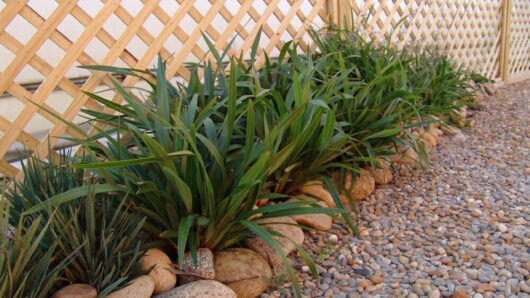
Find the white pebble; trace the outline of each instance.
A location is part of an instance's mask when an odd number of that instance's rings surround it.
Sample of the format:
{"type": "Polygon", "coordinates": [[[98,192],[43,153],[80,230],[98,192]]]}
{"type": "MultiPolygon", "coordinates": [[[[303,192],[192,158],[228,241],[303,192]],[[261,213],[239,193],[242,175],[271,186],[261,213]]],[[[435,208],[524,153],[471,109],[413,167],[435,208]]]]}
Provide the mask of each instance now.
{"type": "Polygon", "coordinates": [[[333,243],[337,243],[338,241],[338,236],[334,234],[331,234],[328,239],[329,239],[329,241],[333,243]]]}
{"type": "Polygon", "coordinates": [[[501,223],[497,224],[497,230],[498,228],[499,232],[503,233],[506,233],[508,229],[509,228],[505,227],[507,226],[501,223]]]}

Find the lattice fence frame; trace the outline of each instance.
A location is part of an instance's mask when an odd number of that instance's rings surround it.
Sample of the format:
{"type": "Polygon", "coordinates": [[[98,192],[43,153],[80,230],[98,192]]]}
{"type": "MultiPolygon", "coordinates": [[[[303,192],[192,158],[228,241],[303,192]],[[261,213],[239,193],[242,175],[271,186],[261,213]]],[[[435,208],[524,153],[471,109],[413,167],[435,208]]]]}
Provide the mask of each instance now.
{"type": "Polygon", "coordinates": [[[401,47],[411,44],[423,46],[437,46],[465,67],[474,69],[491,79],[504,83],[510,83],[530,78],[530,2],[526,0],[493,0],[489,1],[467,0],[385,0],[371,1],[349,0],[329,0],[327,6],[330,16],[330,21],[340,26],[352,26],[352,20],[355,27],[364,29],[364,37],[381,41],[390,38],[390,31],[395,27],[390,42],[397,43],[401,47]]]}
{"type": "MultiPolygon", "coordinates": [[[[108,76],[100,72],[92,72],[88,77],[77,80],[65,74],[77,65],[113,65],[118,61],[130,67],[146,69],[159,53],[167,62],[166,75],[171,78],[178,76],[185,81],[190,78],[190,72],[185,63],[190,56],[199,59],[212,59],[212,54],[199,44],[203,42],[202,31],[212,40],[217,50],[223,50],[236,33],[241,41],[239,46],[230,48],[229,56],[248,52],[261,26],[264,43],[258,52],[257,67],[263,65],[266,53],[270,55],[281,48],[287,39],[294,38],[302,52],[314,49],[308,39],[308,28],[318,20],[324,26],[328,23],[342,24],[343,19],[352,20],[356,26],[363,26],[365,37],[380,40],[387,39],[401,47],[411,44],[422,46],[435,45],[445,50],[463,66],[476,69],[492,79],[508,83],[530,77],[530,2],[526,0],[377,0],[371,1],[349,0],[230,0],[237,3],[237,10],[227,8],[228,0],[204,0],[209,6],[203,10],[194,5],[195,1],[177,0],[178,8],[172,13],[164,10],[159,4],[161,0],[140,0],[141,8],[133,15],[120,0],[104,0],[96,13],[91,14],[83,9],[76,0],[57,0],[56,7],[45,17],[25,1],[5,1],[5,6],[0,12],[0,45],[14,55],[7,67],[0,72],[0,96],[5,93],[15,98],[23,107],[12,120],[0,115],[0,175],[14,176],[20,172],[6,157],[16,142],[40,157],[47,156],[49,146],[57,145],[58,137],[67,135],[79,138],[80,134],[34,104],[30,100],[61,116],[69,122],[77,118],[82,107],[101,111],[102,107],[82,92],[93,91],[102,86],[113,86],[108,76]],[[36,29],[29,40],[22,41],[6,30],[15,18],[21,18],[36,29]],[[25,129],[34,117],[42,117],[52,125],[47,137],[37,137],[25,129]],[[45,78],[32,89],[16,79],[24,67],[31,67],[45,78]],[[51,42],[65,53],[55,65],[37,53],[45,42],[51,42]],[[73,18],[84,28],[78,37],[72,40],[58,28],[67,16],[73,18]],[[60,111],[47,100],[57,88],[72,99],[64,111],[60,111]],[[103,26],[111,16],[123,23],[126,29],[115,37],[103,26]],[[107,49],[101,59],[94,59],[87,49],[95,39],[107,49]],[[128,46],[132,39],[138,39],[148,47],[140,54],[129,51],[128,46]],[[146,29],[145,24],[152,17],[162,25],[158,33],[146,29]],[[171,52],[165,45],[171,37],[182,45],[176,52],[171,52]],[[192,29],[181,27],[183,18],[192,19],[195,25],[192,29]],[[213,19],[221,17],[225,25],[221,28],[214,26],[213,19]],[[395,26],[394,34],[389,34],[395,26]],[[261,9],[256,6],[259,1],[261,9]]],[[[138,82],[136,77],[124,77],[120,83],[130,87],[138,82]]],[[[114,94],[112,100],[120,104],[123,100],[114,94]]]]}

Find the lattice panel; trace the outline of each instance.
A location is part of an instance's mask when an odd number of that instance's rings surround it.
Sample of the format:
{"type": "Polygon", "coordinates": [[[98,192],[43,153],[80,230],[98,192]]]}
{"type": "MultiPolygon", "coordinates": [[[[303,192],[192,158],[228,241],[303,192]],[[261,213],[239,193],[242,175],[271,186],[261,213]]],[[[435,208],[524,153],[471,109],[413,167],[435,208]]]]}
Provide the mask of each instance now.
{"type": "MultiPolygon", "coordinates": [[[[167,77],[189,79],[190,73],[185,62],[195,62],[212,58],[201,32],[205,33],[218,50],[222,50],[235,37],[229,54],[248,53],[261,25],[263,32],[260,46],[264,49],[259,52],[258,67],[264,63],[265,52],[272,56],[279,52],[285,41],[293,39],[299,42],[300,51],[308,50],[310,38],[307,31],[311,25],[321,27],[325,22],[325,0],[234,0],[230,1],[212,0],[191,1],[129,0],[78,1],[68,0],[56,1],[41,0],[37,1],[5,1],[0,6],[0,54],[5,64],[0,74],[0,119],[0,173],[10,176],[17,174],[18,169],[9,163],[14,155],[13,150],[24,148],[42,157],[47,155],[48,147],[58,144],[58,136],[79,136],[75,131],[29,102],[28,99],[62,116],[66,121],[78,121],[81,108],[102,109],[99,105],[91,101],[82,91],[98,91],[112,85],[104,74],[80,69],[76,66],[101,64],[144,69],[153,67],[158,53],[167,61],[167,77]],[[47,133],[34,133],[28,128],[38,122],[47,133]],[[1,102],[14,97],[8,107],[1,102]],[[28,77],[36,84],[28,84],[28,77]]],[[[126,86],[138,85],[136,78],[126,76],[121,83],[126,86]]],[[[122,100],[109,90],[105,94],[119,104],[122,100]]]]}
{"type": "MultiPolygon", "coordinates": [[[[387,40],[391,37],[393,43],[398,43],[400,47],[409,45],[430,46],[435,45],[439,48],[444,50],[462,65],[476,70],[491,78],[497,78],[499,74],[499,64],[502,12],[502,1],[498,0],[481,1],[467,0],[388,0],[372,1],[350,0],[348,4],[353,12],[354,25],[362,29],[365,38],[379,40],[387,40]]],[[[349,18],[350,14],[341,14],[349,18]]]]}
{"type": "Polygon", "coordinates": [[[530,74],[530,1],[526,0],[513,0],[510,29],[510,49],[508,59],[508,72],[512,78],[510,80],[516,80],[520,78],[528,77],[530,74]]]}

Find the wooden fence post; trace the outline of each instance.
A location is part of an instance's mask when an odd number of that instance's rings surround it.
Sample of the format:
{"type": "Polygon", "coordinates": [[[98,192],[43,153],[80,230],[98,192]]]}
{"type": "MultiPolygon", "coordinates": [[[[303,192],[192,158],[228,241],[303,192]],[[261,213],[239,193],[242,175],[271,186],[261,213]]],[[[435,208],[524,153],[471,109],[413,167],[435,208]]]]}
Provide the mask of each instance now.
{"type": "Polygon", "coordinates": [[[328,18],[328,25],[337,24],[338,22],[338,0],[327,0],[326,3],[325,7],[328,18]]]}
{"type": "Polygon", "coordinates": [[[346,20],[347,26],[351,26],[352,15],[351,8],[349,0],[328,0],[326,8],[328,15],[330,19],[330,23],[336,25],[341,28],[343,28],[346,20]]]}
{"type": "Polygon", "coordinates": [[[511,14],[512,8],[512,0],[504,0],[502,6],[502,13],[501,42],[500,46],[501,46],[500,52],[499,67],[501,78],[504,83],[508,83],[509,79],[509,62],[510,40],[511,14]]]}

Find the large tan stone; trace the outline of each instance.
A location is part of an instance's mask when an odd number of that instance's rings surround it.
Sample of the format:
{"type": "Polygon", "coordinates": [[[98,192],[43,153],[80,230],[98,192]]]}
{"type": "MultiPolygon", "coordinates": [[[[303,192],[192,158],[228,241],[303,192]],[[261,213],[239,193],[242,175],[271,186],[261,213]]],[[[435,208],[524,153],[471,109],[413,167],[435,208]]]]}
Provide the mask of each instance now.
{"type": "Polygon", "coordinates": [[[219,298],[237,298],[236,293],[232,289],[225,285],[217,281],[213,280],[200,280],[191,282],[155,296],[154,298],[219,298]]]}
{"type": "MultiPolygon", "coordinates": [[[[345,189],[350,190],[351,197],[356,200],[360,200],[364,199],[370,195],[374,191],[375,187],[375,181],[369,172],[364,169],[360,169],[360,172],[355,181],[352,189],[351,184],[353,180],[353,176],[351,172],[347,172],[345,180],[345,189]]],[[[343,202],[344,204],[348,204],[350,202],[343,202]]]]}
{"type": "Polygon", "coordinates": [[[180,284],[183,284],[201,279],[214,279],[215,275],[214,262],[214,257],[212,252],[207,248],[199,248],[197,251],[197,266],[196,268],[193,262],[193,259],[190,252],[185,253],[181,270],[185,272],[195,274],[193,275],[186,275],[184,274],[179,276],[179,280],[180,284]],[[201,277],[194,276],[196,275],[201,277]]]}
{"type": "Polygon", "coordinates": [[[400,163],[404,163],[406,164],[413,165],[419,163],[420,159],[418,155],[414,149],[412,148],[408,148],[401,152],[401,157],[399,160],[400,163]]]}
{"type": "MultiPolygon", "coordinates": [[[[304,240],[303,230],[299,227],[294,219],[290,217],[281,217],[277,218],[268,218],[257,221],[268,230],[272,230],[278,232],[285,237],[273,236],[277,241],[284,254],[287,255],[296,248],[295,243],[298,245],[302,245],[304,240]]],[[[252,238],[245,241],[248,248],[259,254],[262,258],[266,260],[272,269],[274,275],[286,274],[286,269],[280,254],[269,244],[261,238],[252,238]]]]}
{"type": "Polygon", "coordinates": [[[371,175],[373,178],[376,184],[380,185],[384,185],[388,184],[392,181],[393,175],[391,170],[388,166],[381,164],[380,164],[378,168],[374,169],[373,167],[369,166],[365,168],[371,175]]]}
{"type": "MultiPolygon", "coordinates": [[[[414,165],[420,162],[420,159],[418,155],[414,149],[410,147],[402,145],[398,145],[396,153],[389,155],[387,155],[384,157],[386,161],[391,163],[396,164],[402,163],[410,165],[414,165]]],[[[395,150],[395,147],[390,149],[395,150]]],[[[419,140],[420,140],[421,143],[421,137],[419,140]]],[[[419,136],[418,132],[417,135],[419,136]]]]}
{"type": "Polygon", "coordinates": [[[486,94],[491,95],[489,96],[496,94],[497,92],[497,88],[494,84],[490,83],[485,83],[482,85],[484,92],[485,90],[486,94]]]}
{"type": "Polygon", "coordinates": [[[476,92],[474,97],[474,101],[477,103],[479,103],[483,101],[485,97],[484,94],[485,93],[480,92],[476,92]]]}
{"type": "Polygon", "coordinates": [[[222,251],[215,252],[215,279],[223,283],[233,290],[238,297],[257,297],[266,290],[270,282],[272,275],[270,267],[266,260],[252,250],[241,248],[235,248],[222,251]]]}
{"type": "Polygon", "coordinates": [[[454,110],[450,113],[450,117],[453,122],[457,124],[460,128],[464,127],[466,123],[467,110],[465,106],[462,107],[454,110]]]}
{"type": "Polygon", "coordinates": [[[385,156],[385,158],[388,162],[393,163],[400,163],[401,161],[402,155],[400,153],[397,153],[393,154],[385,156]]]}
{"type": "Polygon", "coordinates": [[[429,133],[425,133],[424,136],[425,140],[429,142],[432,148],[435,148],[437,144],[437,141],[435,137],[429,133]]]}
{"type": "MultiPolygon", "coordinates": [[[[432,122],[434,123],[430,123],[429,126],[429,130],[435,128],[440,128],[441,124],[440,126],[440,122],[432,122]]],[[[437,118],[435,119],[431,119],[434,120],[439,121],[439,119],[437,118]]]]}
{"type": "MultiPolygon", "coordinates": [[[[291,217],[299,224],[313,228],[322,231],[326,231],[330,229],[332,225],[332,219],[329,215],[321,213],[320,214],[312,214],[296,215],[291,217]]],[[[316,200],[307,196],[302,195],[296,198],[292,198],[288,201],[297,201],[301,200],[313,202],[324,208],[329,208],[325,202],[316,200]]]]}
{"type": "Polygon", "coordinates": [[[437,140],[436,142],[436,140],[432,135],[428,133],[425,133],[418,137],[417,136],[418,143],[422,146],[423,150],[427,153],[429,153],[435,148],[437,140]]]}
{"type": "Polygon", "coordinates": [[[437,128],[432,128],[429,130],[429,134],[430,134],[436,138],[437,140],[443,136],[443,131],[441,129],[437,128]]]}
{"type": "Polygon", "coordinates": [[[147,275],[143,275],[131,281],[131,283],[125,287],[117,291],[113,292],[106,296],[106,298],[149,298],[153,293],[155,285],[154,281],[151,277],[147,275]]]}
{"type": "Polygon", "coordinates": [[[156,294],[167,291],[175,287],[176,283],[176,274],[172,270],[172,263],[169,257],[161,250],[156,248],[152,248],[147,251],[145,255],[141,258],[140,262],[142,270],[147,270],[152,267],[154,267],[148,275],[154,280],[155,285],[153,293],[156,294]]]}
{"type": "Polygon", "coordinates": [[[374,179],[368,172],[364,171],[361,168],[361,172],[360,174],[357,178],[354,183],[352,192],[352,196],[354,199],[361,200],[366,198],[372,194],[375,188],[375,183],[374,179]]]}
{"type": "Polygon", "coordinates": [[[331,195],[324,185],[322,181],[314,180],[308,182],[302,186],[299,190],[301,193],[313,196],[321,200],[327,204],[330,208],[336,207],[335,203],[331,195]]]}
{"type": "Polygon", "coordinates": [[[61,289],[54,293],[51,297],[54,298],[97,298],[97,293],[96,289],[92,286],[88,284],[71,284],[61,289]]]}

